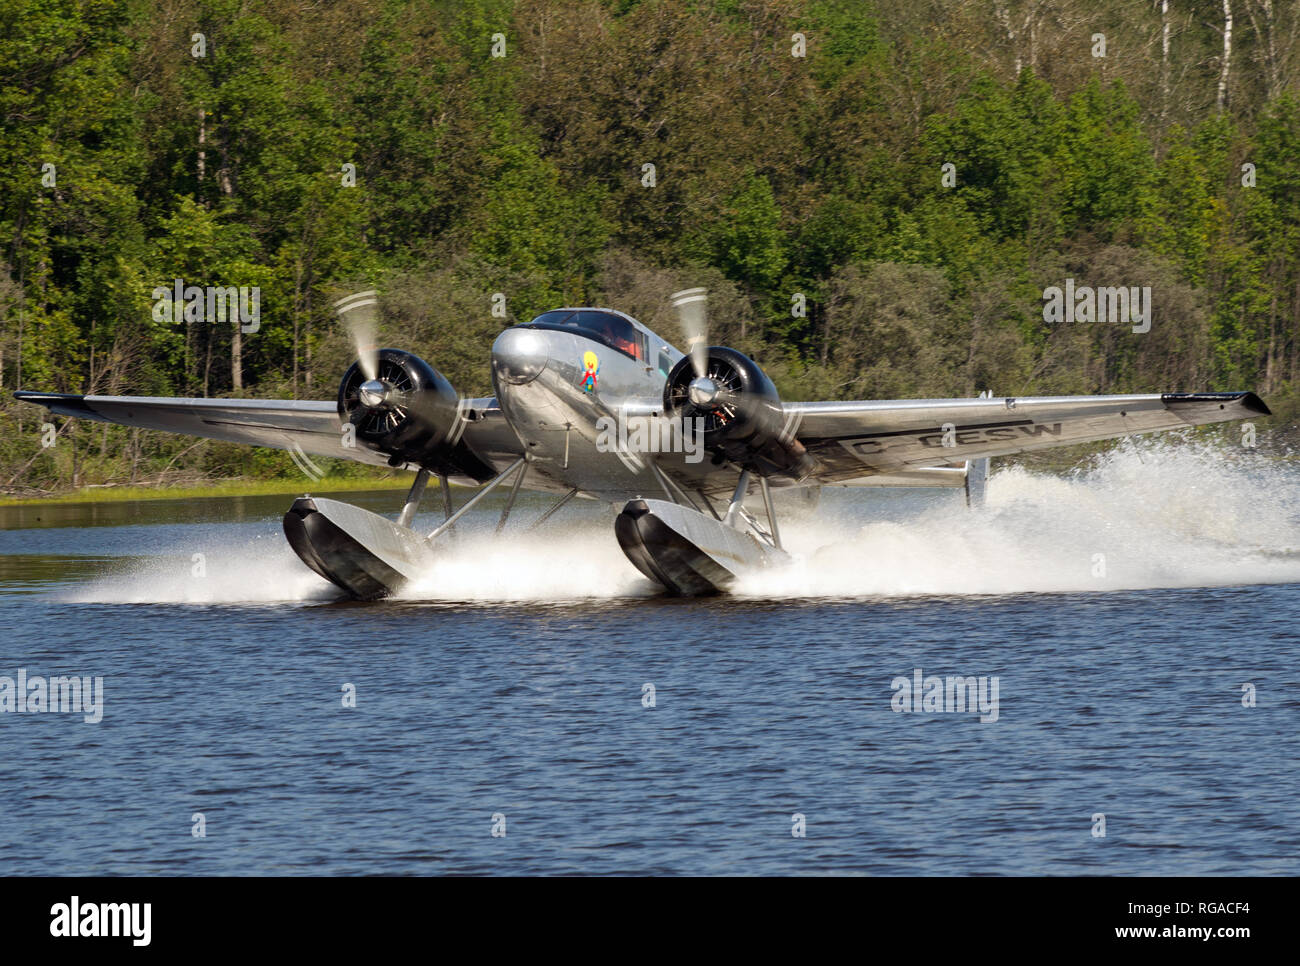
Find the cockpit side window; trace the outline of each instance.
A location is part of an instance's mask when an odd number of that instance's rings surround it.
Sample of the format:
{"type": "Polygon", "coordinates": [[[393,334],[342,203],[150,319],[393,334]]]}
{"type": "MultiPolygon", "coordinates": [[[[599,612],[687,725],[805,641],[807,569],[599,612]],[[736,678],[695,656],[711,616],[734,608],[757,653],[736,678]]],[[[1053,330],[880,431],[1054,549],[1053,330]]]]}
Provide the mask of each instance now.
{"type": "Polygon", "coordinates": [[[577,313],[577,327],[598,334],[603,340],[618,350],[634,358],[644,358],[644,352],[641,347],[640,333],[632,324],[622,317],[606,312],[584,310],[577,313]]]}

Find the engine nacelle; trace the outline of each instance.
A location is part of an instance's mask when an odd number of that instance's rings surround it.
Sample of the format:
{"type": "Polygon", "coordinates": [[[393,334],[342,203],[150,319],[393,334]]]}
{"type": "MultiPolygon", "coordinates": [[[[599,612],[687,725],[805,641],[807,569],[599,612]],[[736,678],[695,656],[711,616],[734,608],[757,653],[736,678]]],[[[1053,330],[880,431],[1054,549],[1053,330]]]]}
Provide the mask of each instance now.
{"type": "Polygon", "coordinates": [[[460,440],[467,416],[462,410],[459,395],[443,375],[419,357],[398,349],[382,349],[377,353],[376,378],[369,381],[358,362],[346,371],[339,387],[338,404],[340,419],[353,424],[357,445],[388,455],[390,466],[412,464],[449,476],[468,476],[479,481],[490,479],[495,473],[460,440]]]}
{"type": "Polygon", "coordinates": [[[708,349],[704,377],[697,378],[690,356],[682,358],[670,371],[664,390],[665,413],[675,417],[703,419],[704,444],[716,462],[730,461],[761,476],[800,481],[812,471],[816,463],[798,440],[785,432],[785,416],[776,387],[756,363],[739,351],[727,347],[715,346],[708,349]]]}

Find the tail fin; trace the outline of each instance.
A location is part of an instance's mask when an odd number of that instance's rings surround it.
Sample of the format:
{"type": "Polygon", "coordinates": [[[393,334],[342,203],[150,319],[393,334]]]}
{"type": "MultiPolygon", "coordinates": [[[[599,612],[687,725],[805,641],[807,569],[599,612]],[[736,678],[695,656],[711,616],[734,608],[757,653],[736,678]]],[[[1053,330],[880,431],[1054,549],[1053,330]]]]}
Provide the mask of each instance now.
{"type": "MultiPolygon", "coordinates": [[[[985,501],[989,471],[989,457],[966,461],[966,470],[964,482],[967,506],[972,508],[985,505],[985,501]]],[[[979,398],[992,398],[993,394],[992,389],[984,389],[979,394],[979,398]]]]}
{"type": "Polygon", "coordinates": [[[966,469],[964,482],[967,507],[973,507],[984,506],[989,472],[989,457],[966,461],[966,469]]]}

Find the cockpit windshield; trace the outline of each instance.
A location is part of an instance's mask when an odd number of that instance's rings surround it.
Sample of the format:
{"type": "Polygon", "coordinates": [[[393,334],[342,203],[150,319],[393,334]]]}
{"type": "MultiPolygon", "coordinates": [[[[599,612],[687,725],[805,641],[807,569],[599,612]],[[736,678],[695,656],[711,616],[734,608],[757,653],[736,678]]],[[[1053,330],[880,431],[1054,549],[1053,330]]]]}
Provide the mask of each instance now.
{"type": "Polygon", "coordinates": [[[645,336],[630,321],[615,313],[594,309],[562,309],[544,313],[527,323],[528,327],[564,330],[569,329],[576,330],[635,359],[642,360],[646,358],[645,336]]]}

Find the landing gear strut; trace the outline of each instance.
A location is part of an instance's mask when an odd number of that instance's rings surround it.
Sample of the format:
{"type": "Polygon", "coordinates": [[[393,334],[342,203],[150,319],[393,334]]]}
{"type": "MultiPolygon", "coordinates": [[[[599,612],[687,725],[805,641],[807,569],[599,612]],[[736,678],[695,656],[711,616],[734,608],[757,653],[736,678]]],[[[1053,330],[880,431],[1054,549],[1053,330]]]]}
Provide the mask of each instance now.
{"type": "MultiPolygon", "coordinates": [[[[460,509],[453,512],[449,480],[439,473],[444,509],[444,522],[425,538],[410,529],[430,478],[430,470],[422,468],[418,471],[396,521],[338,501],[306,496],[296,500],[283,519],[284,532],[291,546],[307,566],[354,597],[368,601],[392,595],[429,568],[434,559],[433,544],[494,489],[514,474],[514,481],[495,531],[499,534],[508,521],[528,469],[527,458],[521,457],[485,484],[460,509]]],[[[579,492],[576,488],[567,492],[528,529],[540,526],[579,492]]]]}

